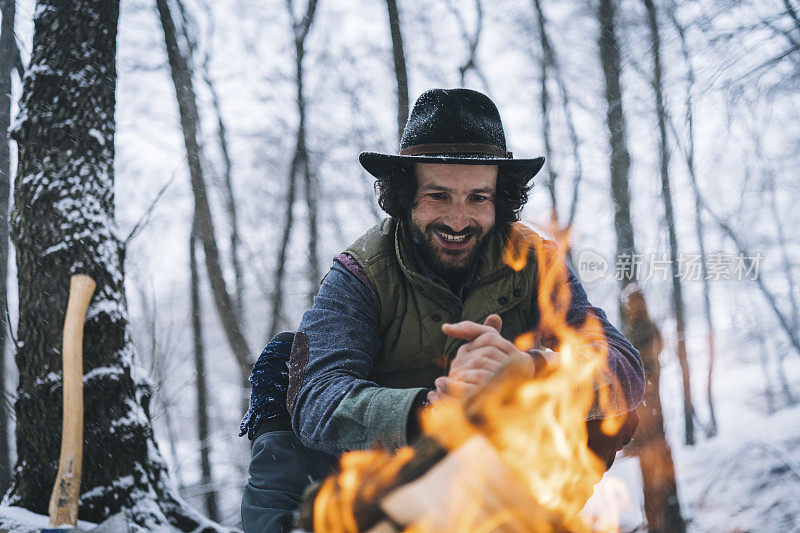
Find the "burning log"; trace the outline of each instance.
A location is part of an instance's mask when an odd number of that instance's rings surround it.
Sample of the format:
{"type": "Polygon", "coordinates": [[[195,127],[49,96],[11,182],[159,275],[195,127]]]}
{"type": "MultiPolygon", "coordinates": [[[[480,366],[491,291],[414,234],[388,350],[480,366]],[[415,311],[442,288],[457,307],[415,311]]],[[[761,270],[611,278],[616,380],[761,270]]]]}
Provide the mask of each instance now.
{"type": "MultiPolygon", "coordinates": [[[[446,401],[429,410],[422,419],[426,433],[410,447],[403,448],[393,455],[381,450],[354,452],[343,456],[340,475],[331,477],[308,493],[301,508],[297,527],[305,531],[389,533],[403,531],[475,531],[508,532],[565,531],[577,529],[563,513],[542,506],[533,496],[524,477],[517,471],[525,465],[511,464],[498,453],[496,439],[503,433],[496,430],[498,417],[486,416],[488,412],[504,405],[513,405],[515,393],[525,382],[545,380],[553,372],[538,370],[534,380],[532,364],[513,361],[475,394],[463,402],[446,401]]],[[[584,502],[592,494],[590,490],[580,497],[584,502]]],[[[598,468],[594,483],[600,479],[602,468],[598,468]]]]}
{"type": "MultiPolygon", "coordinates": [[[[422,436],[414,444],[413,451],[407,461],[400,465],[394,476],[387,476],[378,487],[360,486],[355,494],[341,494],[357,488],[349,485],[353,480],[341,479],[345,487],[337,486],[335,494],[340,495],[352,505],[352,519],[337,517],[356,526],[352,531],[368,531],[388,517],[380,507],[381,500],[396,488],[412,482],[418,479],[447,455],[446,450],[433,439],[427,436],[422,436]]],[[[320,515],[315,510],[315,504],[324,484],[316,484],[307,491],[299,513],[297,527],[305,531],[315,531],[314,520],[320,515]]],[[[352,463],[363,462],[362,467],[367,465],[370,460],[376,461],[371,470],[379,470],[387,464],[390,456],[387,452],[376,450],[361,452],[354,452],[343,457],[343,468],[356,466],[352,463]]],[[[334,484],[339,478],[328,478],[324,483],[334,484]]],[[[373,472],[364,471],[365,478],[373,472]]],[[[413,448],[403,448],[408,451],[413,448]]]]}
{"type": "Polygon", "coordinates": [[[485,437],[475,436],[436,464],[433,468],[420,478],[393,491],[381,501],[380,507],[393,523],[407,527],[418,522],[421,516],[426,518],[425,527],[432,531],[457,531],[462,530],[505,531],[517,533],[536,531],[552,531],[560,529],[563,523],[561,517],[538,504],[525,489],[522,484],[504,464],[485,437]]]}

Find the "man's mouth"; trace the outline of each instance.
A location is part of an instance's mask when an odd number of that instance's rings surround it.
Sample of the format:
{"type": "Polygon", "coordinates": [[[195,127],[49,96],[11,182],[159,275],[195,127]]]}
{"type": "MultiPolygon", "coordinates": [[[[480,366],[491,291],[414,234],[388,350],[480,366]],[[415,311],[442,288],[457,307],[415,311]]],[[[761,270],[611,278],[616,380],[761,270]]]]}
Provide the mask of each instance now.
{"type": "Polygon", "coordinates": [[[467,233],[459,235],[452,234],[448,232],[438,230],[434,230],[434,234],[438,237],[441,243],[447,248],[463,248],[472,237],[472,233],[467,233]]]}

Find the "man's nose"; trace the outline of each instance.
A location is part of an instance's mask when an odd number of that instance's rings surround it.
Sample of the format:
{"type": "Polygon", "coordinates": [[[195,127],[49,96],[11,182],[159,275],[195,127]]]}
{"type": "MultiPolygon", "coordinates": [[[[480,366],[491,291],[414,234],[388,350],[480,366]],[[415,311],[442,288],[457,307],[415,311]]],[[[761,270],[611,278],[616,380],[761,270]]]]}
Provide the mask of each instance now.
{"type": "Polygon", "coordinates": [[[470,222],[465,206],[461,202],[456,202],[449,208],[447,213],[443,218],[443,223],[446,225],[456,233],[460,232],[468,227],[470,222]]]}

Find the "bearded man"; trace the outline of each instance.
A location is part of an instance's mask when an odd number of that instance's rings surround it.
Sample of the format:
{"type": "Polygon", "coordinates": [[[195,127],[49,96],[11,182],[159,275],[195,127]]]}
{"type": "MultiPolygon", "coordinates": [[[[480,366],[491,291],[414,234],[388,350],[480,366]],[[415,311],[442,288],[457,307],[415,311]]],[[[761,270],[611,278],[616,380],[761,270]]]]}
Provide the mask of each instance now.
{"type": "MultiPolygon", "coordinates": [[[[444,395],[468,395],[513,358],[545,364],[542,351],[522,352],[511,342],[520,334],[536,331],[544,347],[557,348],[554,332],[539,329],[537,253],[557,254],[555,246],[516,222],[528,196],[530,181],[543,165],[544,158],[516,159],[508,152],[499,112],[488,96],[468,89],[433,89],[418,97],[401,140],[399,154],[361,153],[360,164],[376,178],[380,206],[390,215],[336,257],[296,334],[283,334],[270,343],[254,369],[252,404],[241,429],[255,439],[250,478],[243,501],[243,525],[254,524],[254,517],[275,516],[278,508],[291,508],[307,479],[323,476],[332,459],[345,451],[380,445],[393,450],[410,442],[419,434],[418,414],[423,407],[444,395]],[[516,231],[533,243],[526,266],[516,271],[504,263],[503,252],[516,231]],[[256,371],[279,366],[292,346],[287,388],[285,374],[256,371]],[[286,393],[286,408],[265,409],[263,397],[282,398],[286,393]],[[291,495],[284,507],[268,498],[291,495]],[[286,476],[288,463],[297,468],[286,476]]],[[[617,451],[629,441],[637,422],[634,410],[644,394],[644,376],[639,354],[608,321],[602,309],[591,306],[578,279],[570,272],[566,280],[571,298],[566,321],[577,329],[591,316],[603,328],[592,341],[605,344],[608,354],[607,373],[598,381],[608,388],[612,411],[594,410],[588,414],[589,446],[609,467],[617,451]],[[627,417],[618,434],[606,437],[599,429],[602,415],[627,417]]]]}

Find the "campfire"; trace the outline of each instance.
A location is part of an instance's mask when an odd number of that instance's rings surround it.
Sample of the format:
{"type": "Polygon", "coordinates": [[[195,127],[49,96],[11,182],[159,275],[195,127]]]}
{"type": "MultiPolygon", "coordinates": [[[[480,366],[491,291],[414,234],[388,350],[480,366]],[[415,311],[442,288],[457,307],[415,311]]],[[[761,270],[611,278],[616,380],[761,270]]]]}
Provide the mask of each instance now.
{"type": "MultiPolygon", "coordinates": [[[[528,230],[518,227],[507,244],[504,259],[513,270],[525,269],[531,248],[535,251],[539,275],[540,331],[552,332],[557,338],[548,343],[555,351],[541,354],[551,362],[538,368],[531,362],[513,361],[471,397],[436,401],[422,416],[423,438],[393,453],[378,449],[346,453],[341,459],[339,472],[326,479],[301,512],[300,527],[320,533],[385,532],[483,532],[580,531],[615,530],[614,524],[592,522],[580,513],[604,471],[604,464],[587,446],[586,418],[606,418],[601,429],[610,436],[619,430],[620,418],[602,416],[613,413],[605,369],[607,356],[601,324],[591,315],[578,328],[568,325],[566,313],[571,301],[565,259],[528,230]]],[[[516,339],[517,348],[525,351],[537,348],[538,332],[529,332],[516,339]]]]}

